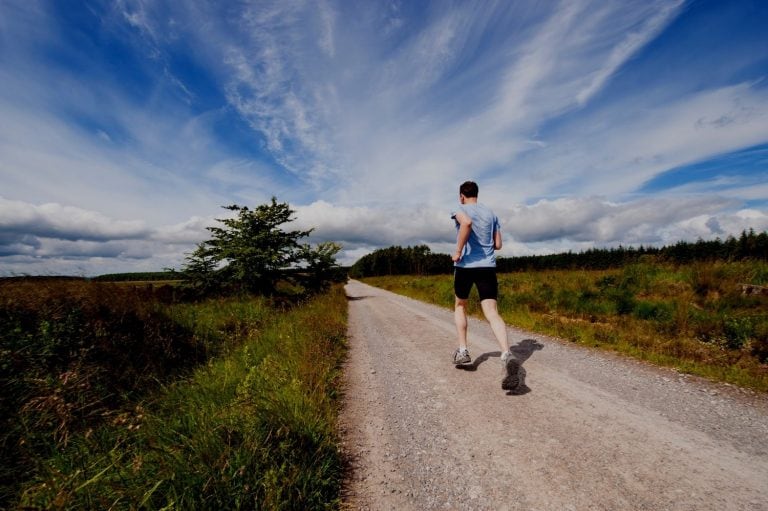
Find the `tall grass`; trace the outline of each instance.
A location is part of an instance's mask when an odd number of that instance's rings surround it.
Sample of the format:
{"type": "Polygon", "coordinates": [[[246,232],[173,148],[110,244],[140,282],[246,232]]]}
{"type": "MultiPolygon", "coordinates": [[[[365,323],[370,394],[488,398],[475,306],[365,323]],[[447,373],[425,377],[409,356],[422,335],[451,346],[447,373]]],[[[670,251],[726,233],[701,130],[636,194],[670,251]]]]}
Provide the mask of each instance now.
{"type": "MultiPolygon", "coordinates": [[[[761,262],[716,262],[678,266],[643,263],[631,264],[620,270],[588,271],[573,270],[508,273],[499,275],[500,292],[499,310],[508,323],[545,334],[557,336],[576,343],[613,350],[655,363],[675,367],[683,371],[764,391],[768,389],[768,296],[743,295],[741,284],[764,285],[768,284],[768,264],[761,262]]],[[[452,277],[448,276],[365,278],[368,283],[419,299],[447,307],[453,307],[452,277]]],[[[470,308],[479,313],[474,291],[470,301],[470,308]]]]}
{"type": "MultiPolygon", "coordinates": [[[[214,357],[194,371],[178,374],[175,378],[157,379],[165,383],[105,414],[102,418],[70,432],[66,442],[39,433],[35,450],[27,450],[27,480],[16,474],[16,492],[1,505],[41,509],[318,509],[337,507],[342,468],[335,435],[340,361],[343,355],[346,324],[346,299],[340,287],[291,309],[276,308],[263,299],[222,299],[199,303],[163,306],[164,320],[191,334],[214,357]]],[[[36,429],[29,426],[19,438],[22,446],[36,429]]]]}
{"type": "Polygon", "coordinates": [[[40,459],[53,454],[60,445],[66,445],[72,436],[80,434],[111,420],[113,415],[165,381],[169,381],[205,360],[212,348],[187,327],[169,320],[163,305],[149,291],[70,279],[9,279],[0,281],[0,381],[3,391],[0,397],[0,508],[13,499],[17,491],[20,475],[34,471],[40,459]]]}

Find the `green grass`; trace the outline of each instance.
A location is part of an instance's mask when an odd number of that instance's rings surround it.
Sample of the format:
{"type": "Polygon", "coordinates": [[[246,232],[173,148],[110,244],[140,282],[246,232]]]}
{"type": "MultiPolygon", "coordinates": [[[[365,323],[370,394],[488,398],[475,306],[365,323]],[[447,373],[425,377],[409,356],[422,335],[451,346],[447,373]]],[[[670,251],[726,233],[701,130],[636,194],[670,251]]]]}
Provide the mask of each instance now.
{"type": "Polygon", "coordinates": [[[342,287],[338,287],[292,308],[275,307],[261,298],[218,299],[200,303],[163,306],[165,320],[194,335],[196,344],[213,357],[201,366],[165,382],[116,409],[105,411],[101,419],[69,432],[65,441],[51,437],[44,425],[30,424],[20,437],[29,477],[18,481],[16,497],[5,500],[8,506],[35,509],[333,509],[338,507],[342,468],[336,435],[340,364],[345,352],[346,300],[342,287]]]}
{"type": "MultiPolygon", "coordinates": [[[[742,296],[741,284],[765,285],[768,281],[768,264],[761,262],[737,262],[733,263],[701,263],[685,266],[676,266],[645,263],[633,264],[619,270],[591,271],[547,271],[500,274],[499,310],[509,324],[583,345],[616,351],[656,364],[677,368],[682,371],[762,391],[768,391],[768,296],[742,296]]],[[[364,282],[418,299],[447,307],[453,307],[452,276],[393,276],[366,278],[364,282]]],[[[481,314],[474,290],[468,307],[477,314],[481,314]]]]}

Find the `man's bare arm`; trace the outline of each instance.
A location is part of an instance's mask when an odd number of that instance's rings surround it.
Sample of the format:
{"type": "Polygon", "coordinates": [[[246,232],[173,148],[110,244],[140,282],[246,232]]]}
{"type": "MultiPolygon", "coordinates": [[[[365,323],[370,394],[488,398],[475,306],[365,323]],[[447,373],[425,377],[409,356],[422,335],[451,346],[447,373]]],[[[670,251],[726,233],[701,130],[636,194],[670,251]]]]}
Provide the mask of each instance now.
{"type": "Polygon", "coordinates": [[[461,258],[465,246],[470,236],[472,223],[471,218],[462,212],[457,212],[454,218],[459,224],[459,229],[457,237],[457,244],[456,251],[452,257],[453,262],[458,262],[461,258]]]}

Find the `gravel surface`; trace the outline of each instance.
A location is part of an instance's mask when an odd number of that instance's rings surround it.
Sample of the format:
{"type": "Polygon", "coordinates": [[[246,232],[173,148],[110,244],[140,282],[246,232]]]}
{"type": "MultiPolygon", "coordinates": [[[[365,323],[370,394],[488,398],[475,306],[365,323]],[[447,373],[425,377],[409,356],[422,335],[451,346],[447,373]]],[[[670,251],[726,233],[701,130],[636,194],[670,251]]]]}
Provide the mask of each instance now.
{"type": "Polygon", "coordinates": [[[459,370],[450,361],[456,338],[452,312],[353,281],[348,285],[350,354],[346,365],[345,402],[340,428],[350,468],[344,491],[345,508],[367,510],[489,509],[496,510],[768,510],[768,398],[735,387],[718,384],[510,327],[509,340],[522,367],[523,384],[514,392],[503,391],[498,347],[486,322],[470,319],[469,336],[473,365],[459,370]]]}

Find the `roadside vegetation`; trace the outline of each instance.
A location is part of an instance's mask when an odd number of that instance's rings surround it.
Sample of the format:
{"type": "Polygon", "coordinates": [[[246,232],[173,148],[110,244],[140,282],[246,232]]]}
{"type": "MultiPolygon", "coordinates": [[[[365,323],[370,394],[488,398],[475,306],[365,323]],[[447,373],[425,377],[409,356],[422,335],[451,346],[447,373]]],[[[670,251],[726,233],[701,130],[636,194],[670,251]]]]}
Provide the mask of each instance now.
{"type": "MultiPolygon", "coordinates": [[[[660,262],[653,257],[646,257],[646,261],[606,270],[547,270],[504,273],[499,275],[500,293],[499,310],[509,324],[544,334],[556,336],[579,344],[609,349],[657,364],[674,367],[681,371],[768,392],[768,261],[719,261],[673,264],[660,262]]],[[[446,307],[453,307],[452,277],[448,275],[421,276],[395,275],[362,279],[369,284],[446,307]]],[[[469,308],[480,314],[474,290],[469,308]]]]}
{"type": "Polygon", "coordinates": [[[290,208],[274,202],[252,210],[237,207],[236,212],[249,214],[246,224],[226,224],[214,232],[216,243],[203,244],[189,261],[205,263],[203,269],[187,267],[173,276],[180,282],[135,284],[129,274],[118,283],[68,278],[0,278],[0,424],[0,509],[321,509],[338,507],[342,465],[336,435],[340,366],[345,350],[346,300],[334,260],[335,243],[313,248],[298,242],[307,232],[280,239],[281,223],[290,220],[290,208]],[[269,247],[256,243],[247,248],[251,234],[273,242],[269,247]],[[259,259],[269,264],[253,266],[259,259]]]}

